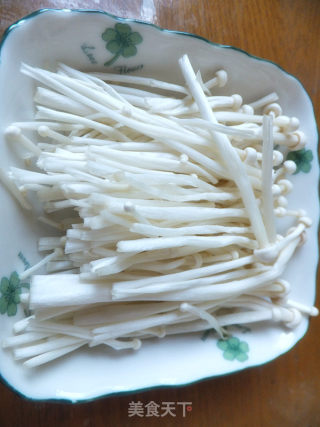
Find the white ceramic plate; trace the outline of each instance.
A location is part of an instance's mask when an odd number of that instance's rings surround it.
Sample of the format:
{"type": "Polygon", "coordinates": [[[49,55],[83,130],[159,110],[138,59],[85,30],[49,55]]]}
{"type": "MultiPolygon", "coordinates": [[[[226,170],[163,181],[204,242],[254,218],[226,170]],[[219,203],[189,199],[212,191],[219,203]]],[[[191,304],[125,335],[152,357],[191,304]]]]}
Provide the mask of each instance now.
{"type": "MultiPolygon", "coordinates": [[[[312,104],[301,84],[275,64],[252,56],[235,48],[217,45],[193,35],[162,30],[152,25],[130,20],[124,20],[97,11],[43,10],[30,15],[11,26],[4,36],[1,47],[0,84],[0,167],[17,164],[16,158],[4,140],[3,131],[11,122],[31,119],[33,114],[32,98],[33,82],[19,72],[21,61],[34,66],[54,67],[57,61],[85,70],[110,70],[117,72],[151,76],[174,82],[182,82],[177,60],[182,54],[187,53],[196,69],[200,67],[204,78],[212,77],[214,71],[223,68],[228,71],[230,84],[222,91],[243,94],[246,104],[274,90],[279,94],[281,106],[286,114],[298,117],[308,140],[306,150],[297,154],[299,173],[293,176],[294,190],[289,200],[293,208],[304,207],[313,221],[313,226],[309,229],[307,242],[296,254],[285,275],[292,285],[292,298],[311,306],[315,298],[315,279],[318,255],[317,238],[317,227],[319,215],[318,188],[317,133],[312,104]],[[128,23],[131,31],[139,33],[143,40],[133,37],[131,45],[117,54],[108,50],[101,34],[108,28],[120,29],[114,25],[120,22],[128,23]]],[[[0,370],[3,380],[24,396],[34,399],[66,399],[75,402],[110,394],[157,386],[179,385],[206,378],[229,373],[270,361],[289,350],[307,332],[308,320],[304,319],[295,331],[269,325],[232,329],[233,341],[229,343],[229,352],[218,347],[216,335],[210,334],[204,340],[201,333],[146,342],[138,352],[119,353],[103,348],[79,351],[33,372],[14,362],[9,351],[0,350],[0,370]]],[[[9,278],[14,286],[14,271],[21,272],[28,265],[38,261],[37,238],[52,231],[40,227],[33,218],[25,215],[4,189],[0,187],[1,212],[0,233],[1,237],[0,276],[9,278]]],[[[0,316],[0,340],[11,333],[12,324],[24,315],[21,305],[14,316],[15,306],[2,307],[6,312],[0,316]]],[[[2,288],[0,298],[5,295],[2,288]]]]}

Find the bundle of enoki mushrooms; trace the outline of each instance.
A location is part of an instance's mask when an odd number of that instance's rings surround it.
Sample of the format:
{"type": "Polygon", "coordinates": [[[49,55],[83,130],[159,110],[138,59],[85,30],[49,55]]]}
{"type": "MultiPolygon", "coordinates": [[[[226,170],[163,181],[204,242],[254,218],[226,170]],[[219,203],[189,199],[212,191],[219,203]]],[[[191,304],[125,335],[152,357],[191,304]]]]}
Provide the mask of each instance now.
{"type": "Polygon", "coordinates": [[[13,335],[4,340],[3,346],[12,349],[14,357],[29,367],[41,365],[86,345],[91,347],[103,344],[116,349],[139,349],[142,339],[214,329],[222,339],[228,335],[227,325],[257,322],[281,322],[288,327],[295,327],[304,315],[316,315],[318,310],[290,299],[290,284],[281,277],[298,246],[304,241],[306,228],[312,223],[303,210],[289,210],[286,195],[293,187],[287,176],[295,172],[295,162],[284,160],[289,150],[301,149],[306,141],[296,118],[283,115],[275,92],[244,106],[240,95],[214,96],[215,89],[227,83],[227,71],[219,70],[211,80],[204,82],[199,71],[196,75],[186,54],[178,62],[187,86],[142,77],[101,73],[83,73],[60,63],[56,73],[22,64],[21,71],[41,84],[35,92],[36,113],[34,121],[12,123],[5,131],[9,142],[17,145],[26,165],[25,170],[14,167],[1,172],[1,179],[24,209],[35,209],[30,200],[35,194],[43,206],[38,219],[61,232],[39,240],[39,252],[50,252],[38,263],[20,274],[21,281],[31,276],[30,291],[21,294],[21,300],[31,311],[31,315],[15,323],[13,335]],[[290,227],[283,235],[277,233],[275,218],[289,217],[290,227]],[[33,275],[40,268],[46,268],[46,274],[33,275]]]}

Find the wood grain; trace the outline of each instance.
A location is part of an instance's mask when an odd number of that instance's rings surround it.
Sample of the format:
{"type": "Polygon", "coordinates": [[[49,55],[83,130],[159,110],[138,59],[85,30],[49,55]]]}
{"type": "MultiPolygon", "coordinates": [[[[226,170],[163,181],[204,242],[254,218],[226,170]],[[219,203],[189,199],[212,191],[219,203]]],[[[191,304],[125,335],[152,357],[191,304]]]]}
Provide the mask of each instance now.
{"type": "MultiPolygon", "coordinates": [[[[267,364],[231,375],[204,381],[184,387],[152,390],[107,398],[79,405],[33,402],[25,400],[0,383],[0,427],[76,426],[87,427],[113,426],[182,426],[249,427],[253,426],[316,427],[320,425],[320,371],[319,366],[320,344],[320,319],[312,319],[308,333],[290,352],[267,364]],[[192,401],[193,410],[186,417],[144,418],[128,418],[128,402],[139,400],[147,404],[152,400],[159,403],[166,401],[192,401]]],[[[65,1],[61,0],[29,0],[0,0],[0,34],[14,21],[39,8],[91,8],[105,10],[116,15],[147,20],[166,28],[196,33],[218,43],[236,46],[258,56],[269,59],[277,63],[300,80],[311,97],[318,123],[320,118],[320,0],[155,0],[127,0],[82,0],[65,1]]]]}

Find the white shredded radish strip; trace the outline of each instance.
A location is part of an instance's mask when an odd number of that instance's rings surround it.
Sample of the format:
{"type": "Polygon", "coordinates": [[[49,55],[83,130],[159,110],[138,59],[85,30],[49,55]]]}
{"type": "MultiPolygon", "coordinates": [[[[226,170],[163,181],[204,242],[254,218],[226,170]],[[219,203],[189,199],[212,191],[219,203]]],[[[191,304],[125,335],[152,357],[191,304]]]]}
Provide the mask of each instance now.
{"type": "Polygon", "coordinates": [[[311,223],[305,211],[288,209],[286,195],[293,188],[287,176],[295,172],[295,163],[283,159],[287,150],[298,150],[305,145],[306,139],[296,118],[283,115],[277,94],[273,92],[244,105],[245,94],[217,96],[209,91],[227,85],[227,72],[221,69],[204,84],[200,72],[194,73],[189,58],[185,55],[178,61],[187,86],[145,77],[99,73],[84,73],[60,63],[56,73],[22,64],[21,71],[41,84],[35,91],[36,116],[34,121],[12,123],[5,131],[6,140],[15,147],[27,168],[10,167],[8,171],[0,170],[0,180],[24,209],[32,210],[40,222],[48,226],[56,234],[40,237],[38,250],[45,253],[40,261],[19,274],[20,281],[31,277],[30,290],[24,290],[20,300],[32,314],[14,324],[13,333],[2,342],[3,347],[12,350],[14,358],[30,368],[47,363],[84,346],[106,345],[114,350],[139,349],[144,339],[214,329],[221,338],[228,336],[228,326],[258,322],[278,322],[294,328],[304,315],[316,316],[319,310],[290,299],[290,284],[281,278],[311,223]],[[284,235],[277,232],[277,216],[291,218],[291,226],[284,235]],[[43,208],[35,210],[31,193],[37,198],[43,208]]]}

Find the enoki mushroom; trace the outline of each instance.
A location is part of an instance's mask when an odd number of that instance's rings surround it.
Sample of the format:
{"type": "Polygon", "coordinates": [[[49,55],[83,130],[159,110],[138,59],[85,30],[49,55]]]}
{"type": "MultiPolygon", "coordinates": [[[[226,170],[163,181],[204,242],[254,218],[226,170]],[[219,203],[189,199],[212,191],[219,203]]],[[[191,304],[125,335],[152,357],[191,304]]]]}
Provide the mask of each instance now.
{"type": "Polygon", "coordinates": [[[289,210],[286,196],[293,188],[287,176],[295,172],[295,163],[284,160],[288,151],[302,148],[306,142],[297,118],[284,116],[274,92],[245,105],[241,95],[216,96],[214,87],[227,85],[227,72],[221,69],[205,84],[199,71],[196,75],[186,55],[178,61],[187,86],[158,81],[150,78],[99,73],[83,73],[60,63],[56,73],[22,64],[21,71],[42,85],[35,92],[36,115],[33,121],[12,123],[5,131],[8,143],[15,144],[26,166],[25,170],[14,167],[0,171],[0,179],[24,209],[35,210],[29,193],[34,193],[43,207],[38,220],[55,230],[54,236],[41,237],[38,251],[47,253],[40,262],[20,274],[21,279],[31,278],[30,291],[21,294],[21,300],[32,314],[14,324],[13,335],[4,340],[3,347],[12,349],[14,357],[29,367],[41,365],[86,345],[90,347],[103,344],[115,349],[138,349],[144,339],[214,329],[222,339],[228,334],[228,325],[259,322],[280,323],[294,328],[305,315],[318,315],[318,310],[290,299],[290,284],[281,278],[296,249],[305,240],[305,231],[312,223],[303,210],[289,210]],[[278,233],[276,218],[284,216],[292,221],[285,234],[278,233]],[[33,274],[41,268],[46,268],[46,274],[33,274]]]}

